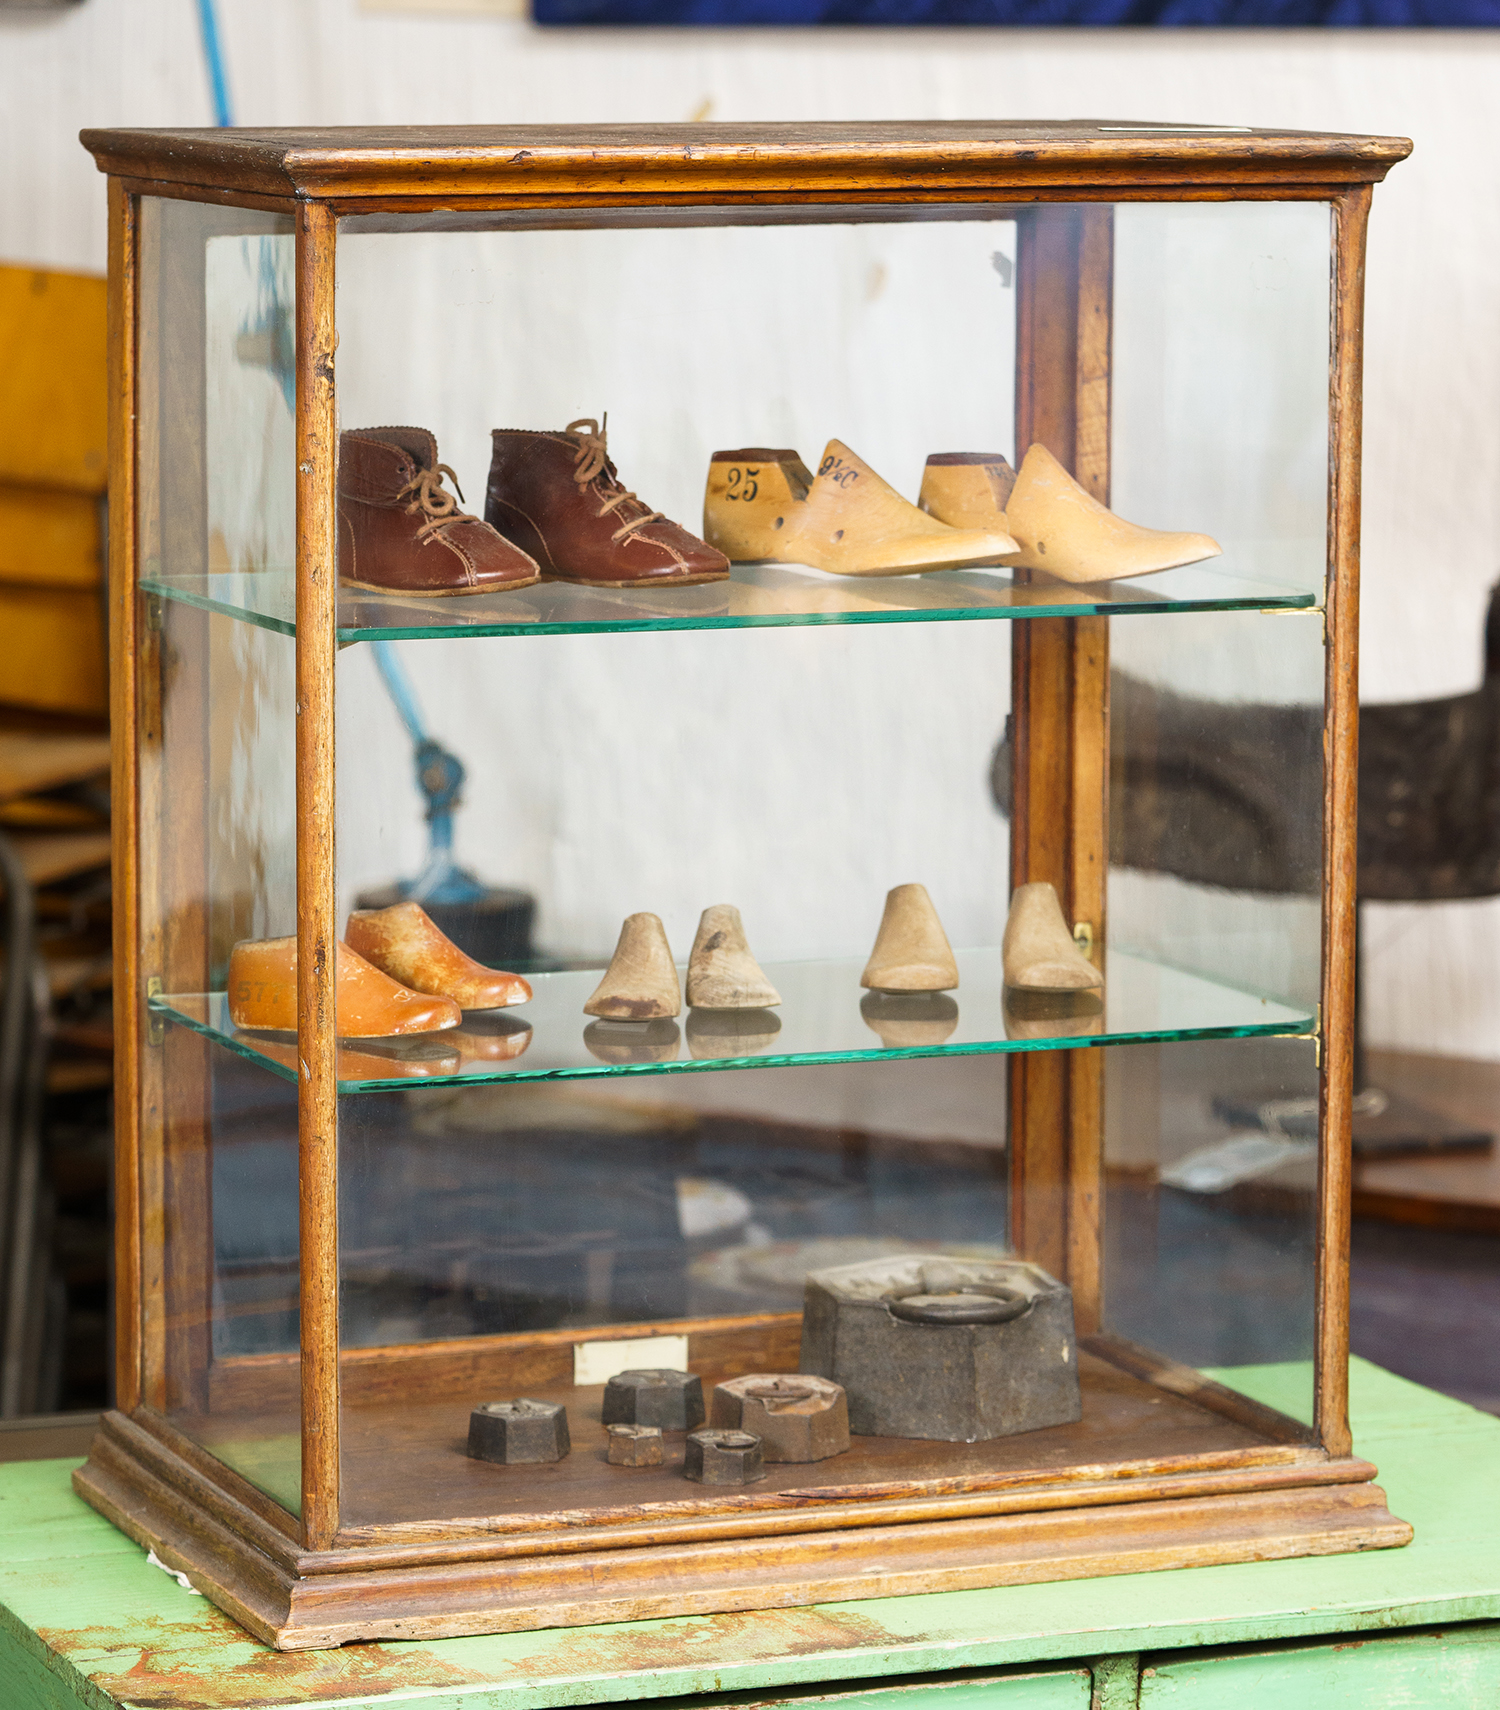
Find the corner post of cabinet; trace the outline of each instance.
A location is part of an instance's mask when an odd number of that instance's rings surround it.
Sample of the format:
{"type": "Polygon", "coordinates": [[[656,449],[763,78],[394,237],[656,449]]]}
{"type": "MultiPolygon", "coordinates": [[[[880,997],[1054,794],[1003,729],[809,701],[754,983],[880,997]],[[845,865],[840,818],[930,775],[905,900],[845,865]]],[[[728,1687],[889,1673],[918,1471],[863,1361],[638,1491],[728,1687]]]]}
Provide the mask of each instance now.
{"type": "MultiPolygon", "coordinates": [[[[1095,961],[1103,967],[1108,856],[1109,666],[1107,619],[1092,617],[1016,621],[1012,633],[1013,743],[1011,885],[1046,880],[1055,886],[1068,921],[1089,924],[1095,961]]],[[[1016,451],[1019,460],[1030,443],[1043,443],[1100,503],[1109,503],[1112,345],[1113,209],[1110,204],[1042,204],[1023,212],[1017,227],[1016,451]]],[[[1012,1242],[1017,1251],[1070,1283],[1079,1333],[1097,1330],[1102,1309],[1103,1057],[1096,1049],[1020,1053],[1011,1061],[1009,1108],[1012,1242]]]]}
{"type": "Polygon", "coordinates": [[[1324,1448],[1334,1456],[1350,1454],[1352,1441],[1348,1420],[1349,1261],[1352,1172],[1352,1117],[1355,992],[1358,762],[1358,652],[1364,266],[1372,185],[1344,189],[1332,200],[1332,253],[1328,551],[1326,614],[1323,836],[1323,885],[1320,1101],[1320,1159],[1317,1237],[1316,1429],[1324,1448]]]}
{"type": "Polygon", "coordinates": [[[296,753],[298,998],[299,1234],[303,1537],[307,1549],[328,1549],[337,1534],[339,1518],[339,1437],[336,1018],[335,1013],[336,891],[334,835],[334,721],[336,586],[335,216],[326,205],[309,202],[298,206],[296,225],[296,753]]]}
{"type": "Polygon", "coordinates": [[[136,363],[138,199],[113,175],[108,179],[108,499],[107,602],[110,656],[111,800],[115,1038],[115,1153],[114,1405],[128,1413],[140,1404],[142,1379],[140,1132],[141,1064],[145,1025],[140,930],[138,760],[138,618],[136,538],[136,363]]]}

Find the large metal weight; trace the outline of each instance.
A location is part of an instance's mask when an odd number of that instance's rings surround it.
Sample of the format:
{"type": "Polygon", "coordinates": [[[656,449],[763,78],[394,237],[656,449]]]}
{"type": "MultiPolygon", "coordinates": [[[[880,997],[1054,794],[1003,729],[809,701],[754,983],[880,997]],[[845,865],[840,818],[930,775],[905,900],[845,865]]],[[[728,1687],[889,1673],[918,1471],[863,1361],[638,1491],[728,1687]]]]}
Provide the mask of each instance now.
{"type": "Polygon", "coordinates": [[[965,1261],[934,1255],[907,1255],[812,1272],[807,1276],[800,1366],[845,1387],[851,1432],[861,1435],[975,1442],[1076,1421],[1081,1417],[1071,1292],[1039,1267],[1020,1260],[965,1261]]]}

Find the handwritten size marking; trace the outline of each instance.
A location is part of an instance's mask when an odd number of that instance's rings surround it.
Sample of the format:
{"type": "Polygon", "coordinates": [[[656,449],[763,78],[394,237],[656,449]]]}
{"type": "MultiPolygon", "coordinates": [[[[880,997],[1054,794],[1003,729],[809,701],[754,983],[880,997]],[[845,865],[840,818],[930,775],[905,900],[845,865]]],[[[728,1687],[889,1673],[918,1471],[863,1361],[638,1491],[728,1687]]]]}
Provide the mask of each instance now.
{"type": "Polygon", "coordinates": [[[739,467],[733,466],[728,470],[726,500],[741,500],[748,502],[757,498],[759,468],[746,468],[742,471],[739,467]]]}
{"type": "Polygon", "coordinates": [[[818,472],[820,477],[826,477],[842,489],[847,489],[860,478],[860,471],[844,462],[842,458],[831,455],[823,459],[818,472]]]}

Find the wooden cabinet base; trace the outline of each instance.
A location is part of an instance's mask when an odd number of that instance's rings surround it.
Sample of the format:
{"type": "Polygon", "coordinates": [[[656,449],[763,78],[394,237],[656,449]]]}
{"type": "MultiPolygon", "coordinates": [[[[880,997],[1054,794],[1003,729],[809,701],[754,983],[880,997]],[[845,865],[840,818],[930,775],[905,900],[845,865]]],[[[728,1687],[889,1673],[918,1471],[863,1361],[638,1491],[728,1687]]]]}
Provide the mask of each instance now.
{"type": "Polygon", "coordinates": [[[303,1551],[272,1504],[230,1475],[209,1477],[210,1457],[116,1412],[105,1416],[87,1463],[73,1478],[83,1499],[170,1565],[261,1641],[283,1650],[323,1648],[357,1640],[427,1638],[804,1605],[935,1591],[1106,1576],[1166,1568],[1360,1551],[1405,1545],[1413,1529],[1390,1514],[1369,1462],[1329,1459],[1314,1450],[1244,1457],[1245,1464],[1156,1471],[1127,1479],[1096,1468],[1051,1483],[875,1504],[851,1500],[807,1504],[806,1530],[788,1534],[784,1510],[775,1523],[729,1505],[695,1527],[665,1527],[605,1546],[590,1542],[588,1527],[526,1541],[479,1528],[438,1527],[423,1544],[303,1551]]]}

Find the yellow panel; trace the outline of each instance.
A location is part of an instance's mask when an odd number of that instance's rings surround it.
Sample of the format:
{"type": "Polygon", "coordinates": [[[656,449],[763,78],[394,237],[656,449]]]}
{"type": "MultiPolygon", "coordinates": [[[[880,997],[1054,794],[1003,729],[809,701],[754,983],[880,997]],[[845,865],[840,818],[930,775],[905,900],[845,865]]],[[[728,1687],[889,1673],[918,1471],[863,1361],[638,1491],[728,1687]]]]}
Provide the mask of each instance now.
{"type": "Polygon", "coordinates": [[[0,587],[0,703],[52,710],[100,713],[107,711],[107,675],[101,606],[97,592],[0,587]]]}
{"type": "Polygon", "coordinates": [[[106,484],[106,283],[101,277],[0,266],[0,480],[59,486],[90,493],[102,492],[106,484]]]}
{"type": "Polygon", "coordinates": [[[0,583],[85,589],[98,588],[101,560],[100,543],[101,515],[99,498],[88,494],[0,486],[0,583]]]}

